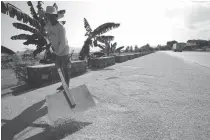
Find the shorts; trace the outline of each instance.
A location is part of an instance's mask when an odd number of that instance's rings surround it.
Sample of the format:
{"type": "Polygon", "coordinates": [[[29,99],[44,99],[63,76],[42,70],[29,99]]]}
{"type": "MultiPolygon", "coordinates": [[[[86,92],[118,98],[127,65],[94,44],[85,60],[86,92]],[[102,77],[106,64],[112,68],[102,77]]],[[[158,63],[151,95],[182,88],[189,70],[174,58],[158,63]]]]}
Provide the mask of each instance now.
{"type": "Polygon", "coordinates": [[[71,67],[71,63],[69,55],[59,56],[56,55],[55,58],[55,64],[56,68],[70,68],[71,67]]]}

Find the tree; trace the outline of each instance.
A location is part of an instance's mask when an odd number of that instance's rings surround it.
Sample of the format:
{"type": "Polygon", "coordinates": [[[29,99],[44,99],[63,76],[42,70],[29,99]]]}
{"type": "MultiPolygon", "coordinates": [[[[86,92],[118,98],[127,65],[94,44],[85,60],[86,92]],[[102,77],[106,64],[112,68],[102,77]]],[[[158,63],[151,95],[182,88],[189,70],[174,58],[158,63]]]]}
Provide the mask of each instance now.
{"type": "Polygon", "coordinates": [[[130,52],[133,52],[133,47],[131,45],[130,50],[130,52]]]}
{"type": "Polygon", "coordinates": [[[10,54],[3,57],[1,68],[4,69],[12,69],[14,71],[15,75],[18,80],[18,85],[25,83],[29,82],[28,81],[27,66],[31,66],[38,63],[37,58],[34,58],[33,54],[33,50],[27,49],[22,53],[18,54],[10,54]]]}
{"type": "MultiPolygon", "coordinates": [[[[33,52],[34,58],[39,52],[40,54],[43,50],[44,51],[49,54],[50,54],[49,49],[50,48],[46,46],[47,44],[47,40],[46,42],[47,35],[44,27],[47,23],[47,20],[44,13],[44,9],[42,7],[43,2],[42,1],[38,1],[37,6],[37,13],[35,10],[31,1],[28,1],[27,3],[30,8],[31,14],[31,16],[28,15],[18,8],[11,4],[2,1],[1,4],[2,6],[1,13],[9,15],[11,18],[15,18],[16,15],[18,21],[22,21],[24,23],[13,23],[13,25],[15,28],[23,30],[32,33],[30,34],[23,34],[15,35],[10,38],[13,40],[27,40],[22,44],[27,45],[31,44],[36,46],[36,48],[33,52]]],[[[65,13],[65,10],[59,10],[58,13],[59,17],[63,17],[65,13]]],[[[58,8],[55,2],[53,6],[56,7],[57,10],[58,8]]],[[[65,21],[61,21],[62,24],[65,24],[65,21]]]]}
{"type": "Polygon", "coordinates": [[[155,49],[149,46],[151,45],[147,44],[143,46],[139,49],[141,53],[142,52],[153,51],[155,49]]]}
{"type": "Polygon", "coordinates": [[[113,39],[114,41],[114,36],[107,36],[101,35],[115,28],[117,28],[121,25],[119,23],[115,23],[111,22],[105,23],[101,25],[94,30],[93,31],[89,24],[87,20],[84,17],[84,26],[86,30],[86,32],[85,36],[87,36],[87,38],[84,43],[82,48],[79,54],[79,58],[80,60],[84,60],[85,58],[89,56],[90,49],[90,45],[92,47],[100,47],[103,51],[105,46],[99,43],[106,44],[106,47],[108,43],[109,44],[113,39]]]}
{"type": "Polygon", "coordinates": [[[200,48],[204,46],[208,46],[209,45],[209,41],[205,40],[188,40],[187,43],[196,44],[194,45],[198,47],[196,48],[200,48]]]}
{"type": "Polygon", "coordinates": [[[155,49],[158,50],[156,51],[161,50],[162,47],[159,43],[155,49]]]}
{"type": "Polygon", "coordinates": [[[127,46],[124,52],[129,52],[129,46],[127,46]]]}
{"type": "Polygon", "coordinates": [[[134,50],[135,52],[139,52],[139,49],[137,45],[136,45],[134,50]]]}
{"type": "Polygon", "coordinates": [[[178,43],[177,41],[173,40],[174,41],[169,41],[166,43],[168,47],[169,50],[171,50],[173,46],[173,44],[178,43]]]}

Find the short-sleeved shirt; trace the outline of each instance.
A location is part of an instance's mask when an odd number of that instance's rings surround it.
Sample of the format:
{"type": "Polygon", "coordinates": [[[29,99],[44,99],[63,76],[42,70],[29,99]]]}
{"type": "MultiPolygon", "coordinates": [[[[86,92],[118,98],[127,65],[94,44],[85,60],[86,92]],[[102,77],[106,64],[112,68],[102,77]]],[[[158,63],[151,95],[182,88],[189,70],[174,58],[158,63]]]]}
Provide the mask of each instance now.
{"type": "Polygon", "coordinates": [[[50,41],[50,43],[51,43],[54,50],[54,53],[59,56],[69,55],[69,48],[68,41],[66,37],[66,32],[64,26],[58,22],[56,25],[52,25],[49,23],[45,26],[46,32],[47,30],[48,37],[50,41]]]}

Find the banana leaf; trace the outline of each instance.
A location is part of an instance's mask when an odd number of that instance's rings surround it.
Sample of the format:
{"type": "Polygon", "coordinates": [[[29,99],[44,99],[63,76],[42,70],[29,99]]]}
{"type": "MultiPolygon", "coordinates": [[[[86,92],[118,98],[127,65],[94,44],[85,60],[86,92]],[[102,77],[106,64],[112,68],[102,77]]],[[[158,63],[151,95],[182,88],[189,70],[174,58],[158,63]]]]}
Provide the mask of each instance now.
{"type": "Polygon", "coordinates": [[[114,40],[114,36],[97,36],[96,39],[97,40],[102,43],[109,42],[113,40],[114,40]]]}
{"type": "Polygon", "coordinates": [[[30,6],[31,15],[32,15],[34,19],[38,20],[37,14],[35,10],[31,1],[29,1],[27,2],[28,6],[30,6]]]}
{"type": "Polygon", "coordinates": [[[20,23],[13,23],[14,24],[12,25],[18,29],[20,29],[31,32],[31,33],[35,33],[40,32],[34,28],[31,27],[27,25],[20,23]]]}
{"type": "Polygon", "coordinates": [[[111,44],[111,51],[113,54],[116,48],[117,44],[116,42],[113,44],[111,44]]]}
{"type": "Polygon", "coordinates": [[[115,28],[117,28],[121,25],[117,23],[106,23],[101,25],[93,31],[92,34],[93,37],[98,36],[111,30],[115,28]]]}
{"type": "Polygon", "coordinates": [[[45,39],[41,38],[42,39],[35,40],[29,39],[25,42],[22,44],[27,45],[31,44],[39,46],[40,48],[46,45],[47,44],[45,39]]]}
{"type": "Polygon", "coordinates": [[[125,47],[123,46],[118,48],[114,51],[118,52],[125,47]]]}
{"type": "Polygon", "coordinates": [[[16,53],[10,49],[6,47],[1,45],[1,53],[6,54],[12,55],[16,53]]]}
{"type": "Polygon", "coordinates": [[[29,34],[21,34],[13,36],[10,38],[13,40],[34,40],[39,38],[41,37],[37,34],[27,35],[29,34]]]}
{"type": "Polygon", "coordinates": [[[11,6],[9,5],[8,7],[9,11],[9,16],[12,18],[14,18],[16,14],[17,10],[11,6]]]}
{"type": "Polygon", "coordinates": [[[8,11],[8,7],[2,0],[1,2],[1,13],[6,14],[8,11]]]}
{"type": "Polygon", "coordinates": [[[37,8],[39,10],[43,10],[42,4],[44,4],[44,2],[40,1],[38,1],[37,8]]]}
{"type": "Polygon", "coordinates": [[[41,27],[40,23],[35,19],[32,18],[18,8],[13,5],[9,3],[3,2],[1,2],[2,6],[1,6],[2,8],[1,13],[9,15],[11,18],[15,18],[16,15],[18,21],[22,21],[22,19],[24,23],[28,23],[29,21],[30,23],[31,25],[32,26],[38,28],[36,29],[40,29],[41,27]],[[30,22],[32,20],[34,21],[32,22],[30,22]]]}
{"type": "Polygon", "coordinates": [[[33,51],[33,55],[34,57],[38,54],[44,51],[46,48],[42,47],[38,47],[33,51]]]}
{"type": "Polygon", "coordinates": [[[104,51],[106,50],[106,46],[102,46],[101,44],[96,45],[104,51]]]}
{"type": "Polygon", "coordinates": [[[64,15],[66,11],[67,10],[60,10],[56,13],[61,14],[63,14],[64,15]]]}
{"type": "Polygon", "coordinates": [[[16,35],[11,37],[12,40],[26,40],[30,39],[31,35],[25,34],[19,34],[21,35],[16,35]]]}
{"type": "Polygon", "coordinates": [[[55,7],[58,12],[58,7],[56,3],[55,4],[54,2],[53,7],[55,7]]]}
{"type": "Polygon", "coordinates": [[[84,26],[87,32],[86,32],[85,36],[89,35],[92,31],[92,30],[87,20],[84,18],[84,26]]]}
{"type": "Polygon", "coordinates": [[[66,22],[67,21],[60,21],[60,23],[64,25],[66,22]]]}

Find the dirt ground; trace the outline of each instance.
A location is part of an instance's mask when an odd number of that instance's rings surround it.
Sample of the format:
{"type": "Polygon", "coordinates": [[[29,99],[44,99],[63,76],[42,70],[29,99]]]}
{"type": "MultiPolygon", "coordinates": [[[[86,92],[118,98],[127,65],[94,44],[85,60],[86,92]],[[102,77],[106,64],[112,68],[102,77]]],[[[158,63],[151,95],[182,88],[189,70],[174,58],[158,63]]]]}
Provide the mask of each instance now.
{"type": "MultiPolygon", "coordinates": [[[[71,80],[70,84],[70,88],[76,87],[85,84],[88,88],[96,103],[96,107],[90,109],[84,112],[84,117],[72,120],[71,125],[65,133],[58,134],[60,139],[93,139],[140,140],[206,140],[210,139],[210,70],[206,67],[193,63],[189,63],[177,57],[173,57],[165,52],[157,52],[152,54],[114,65],[110,67],[96,71],[92,71],[71,80]]],[[[36,90],[17,96],[9,96],[2,99],[2,140],[9,140],[14,138],[18,140],[24,139],[31,140],[54,139],[55,137],[49,129],[49,122],[46,103],[45,96],[54,94],[56,89],[61,84],[59,83],[36,90]]]]}

